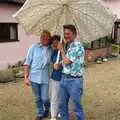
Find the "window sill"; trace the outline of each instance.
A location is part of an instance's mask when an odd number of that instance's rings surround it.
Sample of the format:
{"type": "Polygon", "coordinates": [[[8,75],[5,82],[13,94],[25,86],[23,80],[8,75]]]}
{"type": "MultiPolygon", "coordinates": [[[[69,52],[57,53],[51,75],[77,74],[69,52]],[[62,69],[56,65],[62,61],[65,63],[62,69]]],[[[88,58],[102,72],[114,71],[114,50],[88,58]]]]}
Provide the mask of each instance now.
{"type": "Polygon", "coordinates": [[[3,40],[5,41],[0,40],[0,43],[8,43],[15,42],[19,42],[21,40],[3,40]]]}

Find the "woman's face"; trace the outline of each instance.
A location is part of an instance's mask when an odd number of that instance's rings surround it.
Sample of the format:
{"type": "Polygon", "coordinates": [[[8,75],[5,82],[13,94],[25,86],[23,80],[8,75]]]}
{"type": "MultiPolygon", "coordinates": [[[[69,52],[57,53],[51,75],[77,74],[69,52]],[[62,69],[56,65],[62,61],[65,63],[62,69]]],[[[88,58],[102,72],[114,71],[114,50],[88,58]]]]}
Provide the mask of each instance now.
{"type": "Polygon", "coordinates": [[[46,46],[49,45],[50,40],[49,39],[49,35],[46,33],[42,33],[40,39],[41,44],[46,46]]]}
{"type": "Polygon", "coordinates": [[[53,50],[59,50],[57,48],[59,41],[58,40],[54,40],[52,43],[52,45],[51,45],[53,50]]]}

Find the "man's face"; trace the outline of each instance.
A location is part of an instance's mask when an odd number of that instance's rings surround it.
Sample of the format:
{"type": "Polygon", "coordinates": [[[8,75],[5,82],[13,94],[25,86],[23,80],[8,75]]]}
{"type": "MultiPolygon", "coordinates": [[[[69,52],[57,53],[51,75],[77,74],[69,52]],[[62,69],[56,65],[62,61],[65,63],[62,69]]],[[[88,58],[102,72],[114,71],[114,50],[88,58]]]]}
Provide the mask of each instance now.
{"type": "Polygon", "coordinates": [[[41,33],[40,41],[42,45],[47,45],[45,46],[49,45],[50,40],[49,39],[49,35],[47,33],[43,33],[42,35],[41,33]]]}
{"type": "Polygon", "coordinates": [[[70,43],[74,40],[75,36],[72,31],[68,29],[64,29],[64,35],[65,41],[66,43],[70,43]]]}

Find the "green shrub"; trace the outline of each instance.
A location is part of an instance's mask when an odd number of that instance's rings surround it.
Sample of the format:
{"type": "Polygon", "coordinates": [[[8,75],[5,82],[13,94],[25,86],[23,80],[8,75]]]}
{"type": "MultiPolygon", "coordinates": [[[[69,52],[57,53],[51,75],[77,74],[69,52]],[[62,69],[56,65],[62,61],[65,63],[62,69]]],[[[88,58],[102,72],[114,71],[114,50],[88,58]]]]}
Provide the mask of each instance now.
{"type": "Polygon", "coordinates": [[[16,70],[16,78],[23,78],[24,76],[24,74],[23,67],[19,67],[15,68],[16,70]]]}
{"type": "Polygon", "coordinates": [[[13,64],[8,64],[8,69],[12,68],[16,68],[24,66],[23,65],[25,60],[21,60],[13,64]]]}
{"type": "Polygon", "coordinates": [[[24,76],[23,66],[19,67],[8,68],[10,69],[8,70],[12,70],[13,74],[15,77],[16,78],[23,78],[24,76]]]}
{"type": "Polygon", "coordinates": [[[10,69],[6,70],[0,71],[0,83],[6,83],[12,81],[16,80],[15,79],[15,76],[12,69],[8,70],[10,69]]]}

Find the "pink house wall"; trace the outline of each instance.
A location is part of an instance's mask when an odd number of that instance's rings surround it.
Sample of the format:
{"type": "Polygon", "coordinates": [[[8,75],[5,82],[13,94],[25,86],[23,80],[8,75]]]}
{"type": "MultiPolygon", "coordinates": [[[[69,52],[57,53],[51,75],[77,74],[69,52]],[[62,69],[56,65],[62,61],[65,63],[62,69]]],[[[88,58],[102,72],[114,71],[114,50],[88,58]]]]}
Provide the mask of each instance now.
{"type": "MultiPolygon", "coordinates": [[[[0,43],[0,69],[6,68],[8,64],[13,64],[18,61],[21,60],[23,60],[25,57],[26,52],[29,46],[34,43],[38,42],[39,38],[35,36],[32,35],[28,36],[25,34],[25,32],[19,24],[18,26],[18,40],[21,40],[18,42],[12,42],[4,43],[0,43]]],[[[12,22],[16,22],[14,18],[12,16],[19,8],[20,7],[15,5],[9,4],[0,4],[0,22],[7,22],[11,23],[12,22]]]]}
{"type": "Polygon", "coordinates": [[[111,50],[111,45],[109,45],[109,46],[104,48],[92,50],[86,50],[85,54],[86,52],[86,61],[89,62],[93,62],[97,59],[96,58],[101,56],[102,57],[108,56],[111,55],[112,51],[111,50]]]}

